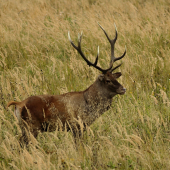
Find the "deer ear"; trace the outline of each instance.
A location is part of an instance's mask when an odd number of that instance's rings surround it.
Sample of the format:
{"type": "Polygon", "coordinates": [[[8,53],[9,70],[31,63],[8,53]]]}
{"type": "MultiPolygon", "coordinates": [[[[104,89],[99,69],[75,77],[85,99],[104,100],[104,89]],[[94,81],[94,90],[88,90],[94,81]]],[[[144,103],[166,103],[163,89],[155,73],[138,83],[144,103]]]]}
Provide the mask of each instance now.
{"type": "Polygon", "coordinates": [[[105,80],[104,79],[104,75],[102,74],[98,76],[98,79],[101,81],[105,80]]]}
{"type": "Polygon", "coordinates": [[[116,72],[118,73],[114,73],[113,76],[116,80],[118,78],[123,74],[120,72],[116,72]]]}

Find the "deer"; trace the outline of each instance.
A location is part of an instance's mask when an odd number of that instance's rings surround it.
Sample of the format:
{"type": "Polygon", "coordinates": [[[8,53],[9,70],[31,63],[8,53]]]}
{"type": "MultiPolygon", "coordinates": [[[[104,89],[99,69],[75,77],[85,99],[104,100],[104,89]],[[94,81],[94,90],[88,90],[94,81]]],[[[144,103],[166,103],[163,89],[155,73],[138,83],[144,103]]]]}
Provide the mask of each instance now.
{"type": "Polygon", "coordinates": [[[126,52],[126,47],[122,56],[118,57],[115,57],[114,52],[115,45],[118,35],[116,25],[115,26],[115,35],[114,39],[110,39],[108,35],[102,26],[98,23],[99,26],[103,31],[111,46],[111,51],[110,66],[106,69],[101,68],[97,65],[98,61],[99,53],[99,48],[98,46],[97,56],[94,63],[90,62],[87,58],[83,52],[81,47],[82,33],[78,36],[78,47],[74,44],[70,36],[70,32],[68,32],[68,38],[71,44],[77,51],[85,61],[89,67],[90,65],[101,72],[93,84],[83,91],[73,92],[69,92],[64,94],[56,95],[43,95],[31,96],[24,100],[20,102],[15,101],[11,101],[7,104],[7,108],[12,105],[15,105],[14,114],[17,119],[22,131],[22,137],[24,142],[28,143],[29,140],[28,135],[28,130],[36,139],[39,132],[51,132],[59,129],[73,132],[73,137],[78,138],[82,135],[82,131],[86,130],[91,124],[105,112],[111,108],[112,101],[114,96],[118,94],[121,95],[125,94],[126,90],[117,80],[121,75],[121,72],[117,72],[113,73],[113,71],[120,67],[122,63],[113,68],[113,64],[114,62],[121,59],[125,56],[126,52]],[[80,121],[84,127],[80,126],[80,121]]]}

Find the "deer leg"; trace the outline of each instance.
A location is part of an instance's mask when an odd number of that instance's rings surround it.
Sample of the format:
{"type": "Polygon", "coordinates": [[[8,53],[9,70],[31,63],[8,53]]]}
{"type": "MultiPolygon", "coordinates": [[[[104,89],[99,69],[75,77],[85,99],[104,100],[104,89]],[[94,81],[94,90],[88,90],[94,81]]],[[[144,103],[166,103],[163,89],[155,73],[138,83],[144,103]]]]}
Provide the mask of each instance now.
{"type": "Polygon", "coordinates": [[[22,133],[22,136],[20,138],[20,143],[23,147],[24,144],[28,145],[30,141],[30,137],[29,130],[28,126],[26,122],[22,120],[22,122],[20,124],[21,129],[22,133]]]}

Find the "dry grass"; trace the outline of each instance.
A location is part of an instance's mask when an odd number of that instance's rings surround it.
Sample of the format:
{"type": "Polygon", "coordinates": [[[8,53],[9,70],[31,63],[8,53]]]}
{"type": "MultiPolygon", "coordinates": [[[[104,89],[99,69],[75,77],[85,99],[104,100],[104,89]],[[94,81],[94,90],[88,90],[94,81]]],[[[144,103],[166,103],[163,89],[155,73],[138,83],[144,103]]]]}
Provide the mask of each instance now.
{"type": "Polygon", "coordinates": [[[0,169],[20,169],[24,170],[57,169],[138,169],[142,170],[147,169],[170,169],[170,107],[170,62],[169,58],[170,50],[170,34],[169,30],[170,26],[170,3],[165,0],[150,0],[146,1],[140,0],[136,1],[114,0],[88,0],[84,1],[80,0],[35,0],[25,1],[17,0],[13,1],[5,0],[1,0],[0,5],[0,103],[0,169]],[[14,99],[20,101],[31,95],[46,94],[59,94],[71,91],[78,91],[86,89],[96,78],[99,73],[93,68],[89,68],[86,64],[70,45],[67,36],[67,32],[70,31],[72,40],[77,41],[77,34],[83,31],[83,49],[92,62],[96,55],[98,44],[100,47],[100,55],[99,62],[102,67],[108,67],[110,52],[110,48],[106,38],[98,26],[96,22],[98,22],[106,29],[110,36],[114,36],[114,22],[116,23],[118,31],[118,41],[116,45],[116,55],[123,54],[125,44],[127,48],[127,56],[123,59],[124,63],[121,69],[123,75],[119,80],[127,89],[127,93],[123,96],[119,96],[115,97],[111,110],[107,112],[94,123],[87,131],[84,135],[84,139],[77,149],[76,148],[71,134],[66,132],[43,133],[39,135],[37,140],[32,137],[32,144],[27,148],[21,148],[19,142],[21,131],[13,114],[13,109],[6,110],[6,106],[7,102],[14,99]]]}

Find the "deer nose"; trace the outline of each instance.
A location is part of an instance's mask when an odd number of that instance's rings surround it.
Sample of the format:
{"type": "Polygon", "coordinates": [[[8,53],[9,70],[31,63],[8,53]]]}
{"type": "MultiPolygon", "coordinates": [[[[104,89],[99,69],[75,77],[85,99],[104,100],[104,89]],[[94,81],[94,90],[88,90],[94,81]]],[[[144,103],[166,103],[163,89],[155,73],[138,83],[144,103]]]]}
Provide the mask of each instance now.
{"type": "Polygon", "coordinates": [[[123,89],[126,93],[126,88],[124,88],[123,89]]]}

